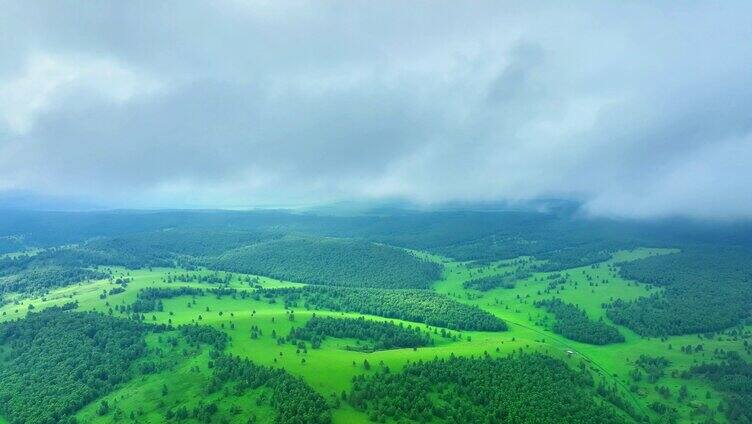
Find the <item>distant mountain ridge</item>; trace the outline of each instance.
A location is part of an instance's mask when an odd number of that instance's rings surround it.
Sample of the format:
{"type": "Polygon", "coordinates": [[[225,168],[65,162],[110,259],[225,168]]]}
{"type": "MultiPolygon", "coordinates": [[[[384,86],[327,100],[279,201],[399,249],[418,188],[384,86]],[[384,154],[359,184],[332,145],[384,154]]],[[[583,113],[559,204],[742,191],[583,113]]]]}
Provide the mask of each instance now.
{"type": "Polygon", "coordinates": [[[23,190],[8,190],[4,191],[0,191],[0,210],[19,210],[42,211],[81,211],[102,210],[104,207],[93,202],[74,197],[45,195],[23,190]]]}

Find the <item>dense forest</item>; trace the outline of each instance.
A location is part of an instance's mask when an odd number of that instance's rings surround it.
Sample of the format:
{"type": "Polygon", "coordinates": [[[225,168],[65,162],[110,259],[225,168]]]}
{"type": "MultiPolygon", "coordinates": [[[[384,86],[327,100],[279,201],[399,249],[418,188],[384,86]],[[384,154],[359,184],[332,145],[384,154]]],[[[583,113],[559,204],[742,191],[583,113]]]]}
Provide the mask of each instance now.
{"type": "Polygon", "coordinates": [[[552,327],[553,331],[575,341],[598,345],[623,342],[624,338],[615,327],[609,325],[601,321],[595,321],[589,318],[584,310],[573,304],[564,302],[560,299],[554,298],[552,299],[539,301],[535,302],[535,306],[542,308],[555,316],[555,321],[552,327]]]}
{"type": "Polygon", "coordinates": [[[589,374],[573,371],[563,362],[541,354],[520,354],[502,358],[474,358],[454,357],[410,364],[401,373],[381,373],[370,376],[355,377],[348,399],[352,405],[367,412],[372,421],[383,422],[387,419],[407,419],[424,423],[439,418],[444,422],[471,423],[503,422],[508,423],[588,423],[599,424],[628,422],[610,406],[594,400],[595,393],[593,381],[589,374]]]}
{"type": "Polygon", "coordinates": [[[337,311],[354,312],[404,320],[457,330],[496,331],[504,331],[507,327],[501,319],[477,307],[465,305],[433,291],[421,290],[393,289],[322,287],[311,286],[303,288],[293,288],[262,290],[261,294],[266,298],[284,297],[286,304],[293,306],[302,301],[304,307],[337,311]]]}
{"type": "Polygon", "coordinates": [[[182,229],[168,229],[157,231],[137,233],[113,237],[104,237],[93,239],[69,249],[71,255],[77,255],[85,266],[108,265],[117,265],[131,268],[154,267],[171,267],[177,264],[188,265],[198,262],[198,258],[218,255],[232,249],[278,236],[272,233],[253,231],[182,229]]]}
{"type": "Polygon", "coordinates": [[[81,243],[92,239],[131,236],[138,238],[138,234],[177,229],[182,231],[220,233],[226,231],[248,231],[253,232],[274,227],[300,225],[302,221],[320,221],[314,217],[308,218],[282,211],[264,211],[244,212],[222,211],[127,211],[55,212],[40,211],[0,210],[0,236],[8,236],[20,238],[26,246],[48,247],[81,243]]]}
{"type": "Polygon", "coordinates": [[[432,250],[440,254],[460,260],[471,260],[490,261],[515,258],[521,256],[533,256],[537,259],[544,261],[535,268],[540,271],[555,271],[588,265],[608,260],[614,251],[624,248],[633,247],[631,243],[615,241],[611,242],[596,242],[579,245],[583,242],[564,236],[562,239],[545,237],[538,239],[531,238],[532,234],[523,235],[494,235],[463,244],[443,247],[432,250]]]}
{"type": "Polygon", "coordinates": [[[86,243],[85,247],[95,250],[117,252],[118,256],[131,256],[147,262],[177,255],[184,255],[196,257],[215,256],[235,248],[278,237],[281,235],[270,232],[215,229],[210,230],[200,229],[183,229],[171,228],[164,230],[138,233],[106,238],[100,238],[86,243]]]}
{"type": "Polygon", "coordinates": [[[0,344],[2,348],[0,359],[0,413],[14,424],[51,424],[73,422],[71,417],[78,409],[133,377],[134,373],[131,365],[148,351],[145,341],[147,327],[134,321],[118,319],[95,313],[66,312],[58,308],[49,308],[42,312],[29,314],[27,318],[0,324],[0,344]]]}
{"type": "Polygon", "coordinates": [[[211,266],[221,270],[269,276],[277,279],[321,285],[394,288],[428,288],[432,282],[440,278],[441,269],[438,264],[418,258],[412,254],[396,248],[361,241],[332,239],[293,238],[277,240],[240,248],[221,255],[211,266]]]}
{"type": "Polygon", "coordinates": [[[276,411],[275,424],[327,424],[331,422],[331,413],[328,405],[323,397],[316,392],[301,379],[290,374],[282,369],[259,366],[248,360],[228,355],[221,354],[215,356],[211,364],[213,379],[209,391],[217,391],[229,383],[235,383],[232,390],[239,394],[246,390],[257,389],[263,387],[271,390],[271,404],[276,411]]]}
{"type": "Polygon", "coordinates": [[[367,346],[359,346],[359,350],[379,350],[399,348],[412,348],[430,345],[432,340],[429,334],[413,326],[380,321],[366,320],[363,316],[356,319],[347,318],[319,317],[314,316],[302,327],[293,328],[287,339],[294,343],[298,340],[310,341],[313,348],[318,348],[323,340],[328,337],[341,338],[351,338],[371,343],[367,346]]]}
{"type": "Polygon", "coordinates": [[[645,336],[665,336],[718,331],[735,325],[751,315],[749,306],[752,302],[752,251],[738,248],[700,248],[694,247],[675,254],[650,257],[640,260],[620,264],[620,272],[623,277],[660,287],[662,291],[634,301],[617,300],[608,306],[608,315],[615,323],[624,325],[645,336]]]}
{"type": "Polygon", "coordinates": [[[492,260],[551,253],[554,257],[569,249],[584,248],[592,252],[628,247],[635,244],[643,246],[705,244],[752,246],[752,225],[745,223],[706,223],[678,220],[668,220],[649,222],[578,218],[577,204],[547,205],[548,213],[535,210],[509,210],[420,212],[405,210],[394,210],[387,213],[366,213],[356,216],[339,216],[273,211],[192,211],[70,212],[0,211],[0,236],[21,239],[26,246],[49,247],[83,242],[96,237],[117,237],[176,228],[188,231],[235,231],[299,233],[366,239],[415,249],[441,251],[461,260],[492,260]],[[606,244],[586,248],[601,241],[606,244]]]}

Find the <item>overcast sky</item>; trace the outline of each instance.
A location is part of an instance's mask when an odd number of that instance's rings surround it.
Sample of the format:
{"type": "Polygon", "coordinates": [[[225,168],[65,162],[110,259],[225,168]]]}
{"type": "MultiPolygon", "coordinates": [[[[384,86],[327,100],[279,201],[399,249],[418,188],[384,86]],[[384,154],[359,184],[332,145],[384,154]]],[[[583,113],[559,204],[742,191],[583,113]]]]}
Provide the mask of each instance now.
{"type": "Polygon", "coordinates": [[[592,214],[637,217],[680,215],[716,218],[752,217],[752,2],[578,2],[575,8],[569,2],[345,1],[340,2],[148,1],[1,1],[0,12],[0,191],[26,191],[47,195],[76,197],[115,207],[224,207],[307,204],[356,199],[405,199],[420,203],[552,197],[578,199],[592,214]]]}

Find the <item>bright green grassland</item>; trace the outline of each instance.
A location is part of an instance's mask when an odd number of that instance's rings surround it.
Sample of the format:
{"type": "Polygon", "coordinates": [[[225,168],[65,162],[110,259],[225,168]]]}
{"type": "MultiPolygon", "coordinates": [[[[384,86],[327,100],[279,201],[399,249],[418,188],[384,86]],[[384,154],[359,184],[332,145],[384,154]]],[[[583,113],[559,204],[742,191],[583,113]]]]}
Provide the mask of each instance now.
{"type": "MultiPolygon", "coordinates": [[[[319,349],[296,353],[297,347],[291,344],[278,345],[272,334],[286,336],[294,326],[301,326],[311,315],[360,316],[322,311],[307,311],[300,307],[294,310],[295,321],[290,321],[283,303],[207,295],[194,298],[187,296],[164,300],[164,312],[146,313],[146,322],[181,324],[196,322],[225,330],[231,339],[228,352],[247,357],[260,364],[281,367],[303,378],[334,405],[339,394],[349,389],[352,377],[357,374],[380,372],[382,364],[396,372],[409,361],[454,355],[505,355],[517,349],[540,350],[564,359],[574,366],[585,360],[600,377],[623,386],[623,394],[635,404],[641,412],[654,416],[647,406],[654,401],[660,400],[676,408],[685,421],[692,416],[692,402],[676,402],[676,395],[681,384],[688,384],[690,399],[697,399],[715,409],[721,397],[707,382],[698,379],[682,380],[671,376],[671,370],[683,370],[704,359],[709,359],[714,348],[738,351],[747,359],[740,342],[723,337],[709,340],[691,336],[671,337],[666,340],[642,338],[624,327],[616,326],[626,338],[626,343],[596,346],[571,341],[538,324],[547,314],[533,305],[534,301],[553,296],[542,292],[547,284],[544,273],[535,273],[527,279],[518,281],[514,289],[496,289],[484,293],[462,289],[462,283],[469,279],[509,271],[516,266],[509,260],[481,267],[429,255],[424,256],[445,264],[444,276],[433,288],[462,302],[476,305],[504,319],[511,326],[508,332],[463,332],[458,342],[435,335],[436,346],[415,349],[402,349],[366,353],[343,350],[355,341],[327,338],[319,349]],[[628,374],[639,354],[667,357],[672,363],[667,373],[657,384],[669,387],[673,394],[669,400],[662,399],[648,382],[642,381],[636,394],[627,390],[631,382],[628,374]],[[705,352],[690,355],[680,352],[680,346],[698,343],[705,344],[705,352]],[[250,327],[256,325],[263,333],[257,340],[250,337],[250,327]],[[369,372],[363,368],[365,358],[372,366],[369,372]]],[[[203,391],[210,374],[205,353],[195,356],[175,355],[173,367],[159,373],[137,378],[105,397],[110,404],[124,412],[123,422],[131,422],[131,412],[138,423],[159,423],[167,408],[184,404],[190,407],[200,399],[204,401],[221,400],[219,415],[234,423],[246,423],[247,413],[252,411],[262,423],[269,421],[274,413],[267,404],[257,405],[256,398],[264,394],[263,388],[238,397],[222,391],[207,396],[203,391]],[[231,416],[229,409],[236,404],[244,413],[231,416]],[[167,393],[162,395],[163,386],[167,386],[167,393]]],[[[0,319],[7,320],[25,315],[31,303],[36,309],[77,300],[81,309],[108,313],[110,306],[133,303],[140,288],[155,286],[187,286],[211,288],[210,284],[198,283],[164,282],[165,275],[189,272],[175,269],[132,270],[114,269],[116,275],[127,275],[131,280],[125,293],[100,298],[101,292],[115,287],[107,280],[85,283],[55,290],[44,298],[23,301],[0,308],[0,319]]],[[[592,319],[602,319],[611,325],[600,305],[616,298],[628,300],[649,294],[656,288],[623,280],[608,266],[612,263],[670,252],[666,249],[638,249],[630,252],[619,252],[607,263],[567,270],[571,280],[556,295],[583,308],[592,319]]],[[[334,423],[368,422],[366,415],[342,402],[333,412],[334,423]]],[[[76,418],[85,423],[111,422],[112,416],[99,417],[96,413],[98,401],[81,410],[76,418]]],[[[261,277],[260,284],[265,287],[281,287],[295,284],[261,277]]],[[[242,290],[251,290],[246,283],[234,278],[230,286],[242,290]]],[[[158,336],[150,336],[150,344],[159,345],[158,336]]],[[[715,414],[715,419],[724,422],[722,414],[715,414]]]]}

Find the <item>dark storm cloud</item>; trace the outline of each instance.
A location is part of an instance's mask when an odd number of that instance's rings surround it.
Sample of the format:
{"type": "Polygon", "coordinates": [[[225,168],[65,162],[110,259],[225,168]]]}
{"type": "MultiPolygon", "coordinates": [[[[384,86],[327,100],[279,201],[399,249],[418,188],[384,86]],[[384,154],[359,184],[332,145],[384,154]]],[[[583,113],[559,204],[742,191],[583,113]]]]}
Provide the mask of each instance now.
{"type": "Polygon", "coordinates": [[[87,2],[83,3],[5,2],[0,16],[0,188],[88,198],[112,206],[225,206],[308,203],[351,198],[397,197],[428,203],[456,200],[525,199],[554,196],[581,199],[591,213],[627,216],[685,215],[728,218],[752,216],[752,116],[752,8],[743,2],[718,4],[582,3],[575,7],[549,3],[365,2],[223,2],[87,2]]]}

